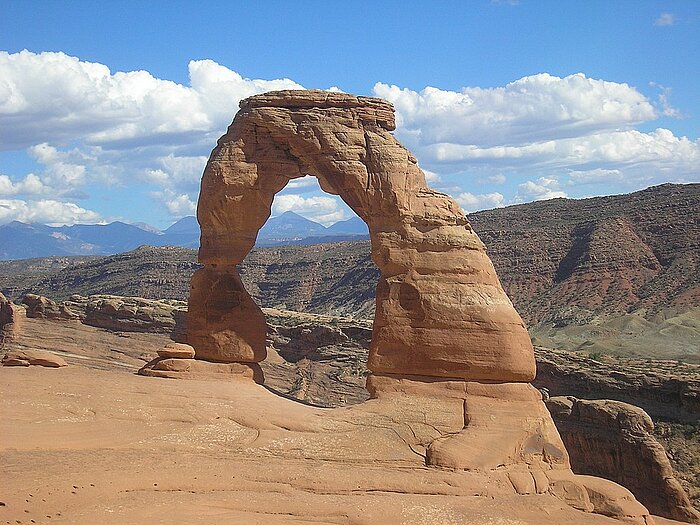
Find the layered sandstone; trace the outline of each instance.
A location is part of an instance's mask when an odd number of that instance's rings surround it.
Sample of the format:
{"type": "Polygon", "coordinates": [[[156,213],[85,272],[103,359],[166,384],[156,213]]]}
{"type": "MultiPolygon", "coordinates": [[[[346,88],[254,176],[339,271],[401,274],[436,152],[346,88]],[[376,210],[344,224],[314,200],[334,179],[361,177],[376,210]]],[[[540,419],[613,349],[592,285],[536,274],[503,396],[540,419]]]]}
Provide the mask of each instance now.
{"type": "Polygon", "coordinates": [[[672,467],[663,447],[653,436],[654,425],[651,419],[641,408],[618,401],[606,400],[582,400],[571,397],[555,397],[548,400],[547,405],[554,418],[571,458],[572,468],[578,473],[603,477],[617,482],[628,488],[654,514],[689,523],[700,523],[700,513],[693,508],[679,481],[675,478],[672,467]]]}
{"type": "Polygon", "coordinates": [[[22,304],[26,307],[26,314],[29,318],[52,319],[79,319],[79,315],[67,308],[65,304],[56,302],[43,296],[32,294],[26,294],[22,300],[22,304]]]}
{"type": "Polygon", "coordinates": [[[78,320],[85,324],[116,331],[161,333],[168,334],[176,341],[184,339],[186,330],[186,304],[182,301],[163,299],[159,300],[109,295],[92,295],[87,297],[75,294],[65,301],[57,302],[37,294],[26,294],[22,301],[26,308],[26,317],[53,320],[78,320]]]}
{"type": "Polygon", "coordinates": [[[393,107],[383,100],[317,91],[282,91],[252,97],[241,102],[241,110],[212,153],[203,176],[197,214],[202,230],[199,260],[206,266],[193,277],[189,306],[188,339],[200,358],[217,361],[258,362],[264,359],[264,316],[244,288],[236,268],[254,245],[257,233],[270,215],[273,198],[290,180],[312,174],[326,192],[340,196],[369,226],[373,259],[381,273],[377,287],[376,310],[368,368],[376,375],[393,374],[498,381],[529,381],[534,377],[535,367],[532,347],[525,326],[502,289],[484,247],[454,200],[429,188],[415,158],[389,132],[394,129],[393,107]]]}

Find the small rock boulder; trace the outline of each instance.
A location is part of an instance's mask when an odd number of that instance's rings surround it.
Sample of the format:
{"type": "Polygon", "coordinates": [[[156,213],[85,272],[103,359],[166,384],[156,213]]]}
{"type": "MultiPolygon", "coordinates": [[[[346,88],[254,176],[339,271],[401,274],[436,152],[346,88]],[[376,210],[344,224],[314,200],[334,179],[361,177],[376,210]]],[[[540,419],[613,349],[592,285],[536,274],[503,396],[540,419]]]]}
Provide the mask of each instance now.
{"type": "Polygon", "coordinates": [[[52,368],[66,367],[68,364],[64,359],[57,355],[47,351],[37,350],[12,350],[3,357],[2,362],[2,366],[26,366],[35,365],[52,368]]]}

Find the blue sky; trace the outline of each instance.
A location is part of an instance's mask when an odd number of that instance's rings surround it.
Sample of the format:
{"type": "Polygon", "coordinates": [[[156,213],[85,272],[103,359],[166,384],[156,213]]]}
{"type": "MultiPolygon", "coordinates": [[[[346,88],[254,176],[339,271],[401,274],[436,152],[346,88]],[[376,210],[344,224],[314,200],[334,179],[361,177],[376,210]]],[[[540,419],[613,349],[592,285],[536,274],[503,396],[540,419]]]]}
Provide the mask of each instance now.
{"type": "MultiPolygon", "coordinates": [[[[561,196],[576,197],[623,193],[666,182],[700,182],[700,1],[616,1],[330,2],[310,1],[288,2],[40,2],[4,0],[0,20],[0,224],[14,220],[56,223],[112,221],[147,222],[161,228],[194,211],[201,172],[211,149],[232,119],[240,98],[277,88],[335,88],[351,93],[383,97],[396,104],[398,125],[395,136],[415,153],[432,186],[455,197],[467,211],[561,196]]],[[[350,217],[350,211],[336,198],[323,194],[312,179],[297,180],[276,197],[273,214],[291,210],[327,224],[350,217]]]]}

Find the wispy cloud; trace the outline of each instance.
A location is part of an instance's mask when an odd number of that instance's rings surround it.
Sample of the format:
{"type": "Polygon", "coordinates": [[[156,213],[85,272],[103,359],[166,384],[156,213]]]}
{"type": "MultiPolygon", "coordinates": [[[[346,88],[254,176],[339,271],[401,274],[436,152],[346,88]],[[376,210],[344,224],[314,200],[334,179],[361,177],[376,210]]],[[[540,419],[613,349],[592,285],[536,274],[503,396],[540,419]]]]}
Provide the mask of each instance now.
{"type": "Polygon", "coordinates": [[[662,13],[654,22],[654,26],[671,26],[678,22],[678,18],[674,14],[670,13],[662,13]]]}

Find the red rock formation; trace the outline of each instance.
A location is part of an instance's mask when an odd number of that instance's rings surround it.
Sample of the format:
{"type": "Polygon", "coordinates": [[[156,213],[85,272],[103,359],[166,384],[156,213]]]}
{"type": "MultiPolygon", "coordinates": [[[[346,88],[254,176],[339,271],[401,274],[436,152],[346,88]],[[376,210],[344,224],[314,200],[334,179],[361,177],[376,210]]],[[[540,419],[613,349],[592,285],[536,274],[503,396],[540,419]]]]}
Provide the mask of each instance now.
{"type": "MultiPolygon", "coordinates": [[[[249,366],[254,377],[256,364],[265,358],[265,317],[245,289],[236,268],[252,248],[258,232],[270,215],[273,198],[292,179],[310,175],[317,177],[322,190],[340,196],[369,226],[373,259],[380,271],[368,367],[372,373],[367,385],[374,400],[368,411],[412,407],[423,422],[437,414],[455,430],[434,435],[435,426],[413,429],[409,448],[429,465],[461,470],[484,471],[507,481],[518,494],[554,494],[578,509],[606,514],[641,524],[648,523],[648,512],[625,489],[607,481],[578,479],[570,470],[568,455],[538,391],[529,384],[535,373],[534,352],[526,327],[502,288],[483,245],[454,200],[429,188],[415,158],[391,135],[395,119],[392,106],[383,100],[319,91],[281,91],[255,96],[240,102],[241,110],[212,153],[204,173],[198,205],[201,238],[199,260],[205,266],[193,276],[188,313],[188,340],[199,360],[216,361],[206,365],[238,364],[226,373],[241,374],[241,367],[249,366]]],[[[153,363],[152,371],[174,374],[194,372],[193,360],[164,359],[153,363]]]]}
{"type": "Polygon", "coordinates": [[[30,318],[55,319],[77,319],[80,317],[68,309],[63,304],[59,304],[45,297],[34,294],[26,294],[21,302],[26,306],[26,315],[30,318]]]}
{"type": "Polygon", "coordinates": [[[59,356],[51,352],[42,350],[10,350],[1,360],[3,366],[29,366],[33,365],[51,368],[58,368],[67,366],[67,362],[59,356]]]}
{"type": "Polygon", "coordinates": [[[14,305],[0,292],[0,349],[7,343],[11,341],[18,322],[17,315],[14,305]]]}
{"type": "Polygon", "coordinates": [[[372,243],[372,257],[382,273],[377,288],[377,304],[369,367],[373,373],[459,378],[473,380],[528,381],[534,377],[535,366],[531,343],[524,324],[503,291],[485,249],[454,199],[429,189],[414,157],[389,133],[394,129],[393,107],[385,101],[337,93],[288,91],[264,94],[244,100],[235,119],[210,156],[203,178],[197,214],[202,230],[199,260],[206,265],[192,280],[188,336],[199,357],[215,361],[256,362],[264,359],[264,317],[243,287],[235,267],[253,247],[257,233],[269,216],[273,198],[290,180],[310,174],[317,177],[323,190],[340,196],[369,226],[372,243]]]}

